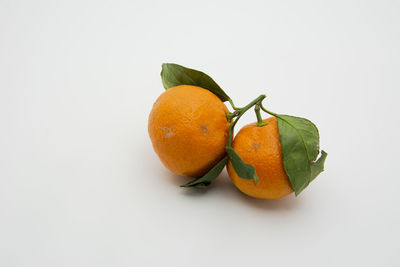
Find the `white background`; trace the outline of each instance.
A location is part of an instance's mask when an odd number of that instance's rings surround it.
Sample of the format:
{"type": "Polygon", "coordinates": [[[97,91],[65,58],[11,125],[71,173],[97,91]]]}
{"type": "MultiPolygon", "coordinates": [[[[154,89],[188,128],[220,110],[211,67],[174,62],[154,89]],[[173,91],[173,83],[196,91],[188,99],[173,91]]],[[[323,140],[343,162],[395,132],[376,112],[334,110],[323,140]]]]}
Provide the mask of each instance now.
{"type": "MultiPolygon", "coordinates": [[[[312,266],[399,266],[400,182],[399,169],[400,9],[400,1],[131,1],[0,1],[0,266],[312,266]],[[321,133],[321,147],[329,153],[325,170],[297,199],[293,195],[277,201],[265,201],[248,198],[233,187],[225,171],[209,190],[200,191],[183,189],[178,186],[188,180],[169,173],[162,165],[152,149],[147,132],[147,118],[154,101],[163,91],[159,74],[162,62],[173,62],[204,71],[212,76],[241,107],[262,93],[268,94],[265,104],[271,111],[306,117],[316,123],[321,133]]],[[[256,119],[252,111],[240,121],[239,127],[256,119]]]]}

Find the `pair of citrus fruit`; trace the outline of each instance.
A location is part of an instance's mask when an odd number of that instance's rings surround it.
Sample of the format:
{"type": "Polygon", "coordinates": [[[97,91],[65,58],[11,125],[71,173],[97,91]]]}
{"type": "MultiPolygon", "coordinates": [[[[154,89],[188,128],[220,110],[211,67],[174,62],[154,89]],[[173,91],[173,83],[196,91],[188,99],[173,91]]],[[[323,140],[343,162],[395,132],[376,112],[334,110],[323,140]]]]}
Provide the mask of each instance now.
{"type": "MultiPolygon", "coordinates": [[[[179,85],[166,90],[155,102],[149,117],[148,130],[155,151],[164,165],[175,174],[191,177],[200,177],[206,173],[226,155],[226,147],[228,140],[230,123],[227,116],[229,112],[226,106],[218,97],[208,90],[199,87],[188,85],[179,85]]],[[[259,179],[258,183],[240,178],[229,161],[227,165],[228,174],[236,187],[244,193],[255,198],[268,199],[275,199],[283,197],[294,192],[283,165],[280,139],[276,117],[265,119],[266,125],[257,127],[257,123],[248,124],[237,133],[233,141],[232,146],[246,164],[250,164],[254,167],[259,179]]]]}

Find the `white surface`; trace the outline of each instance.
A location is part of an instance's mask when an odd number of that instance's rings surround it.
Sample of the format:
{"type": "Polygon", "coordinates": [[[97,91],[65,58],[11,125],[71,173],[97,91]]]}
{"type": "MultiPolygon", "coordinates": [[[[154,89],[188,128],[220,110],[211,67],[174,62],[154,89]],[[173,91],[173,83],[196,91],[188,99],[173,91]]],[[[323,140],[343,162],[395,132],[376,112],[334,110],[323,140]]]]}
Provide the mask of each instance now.
{"type": "MultiPolygon", "coordinates": [[[[0,1],[0,266],[399,266],[400,212],[399,145],[400,1],[244,1],[154,1],[0,1]],[[316,123],[321,132],[321,146],[329,153],[325,171],[297,199],[292,196],[276,201],[263,201],[248,198],[236,190],[224,173],[208,191],[195,192],[178,187],[185,179],[171,174],[162,166],[152,149],[147,133],[147,118],[154,100],[163,90],[159,75],[161,62],[174,62],[208,72],[241,107],[262,93],[268,94],[266,104],[272,111],[307,117],[316,123]]],[[[239,126],[256,120],[252,111],[241,120],[239,126]]]]}

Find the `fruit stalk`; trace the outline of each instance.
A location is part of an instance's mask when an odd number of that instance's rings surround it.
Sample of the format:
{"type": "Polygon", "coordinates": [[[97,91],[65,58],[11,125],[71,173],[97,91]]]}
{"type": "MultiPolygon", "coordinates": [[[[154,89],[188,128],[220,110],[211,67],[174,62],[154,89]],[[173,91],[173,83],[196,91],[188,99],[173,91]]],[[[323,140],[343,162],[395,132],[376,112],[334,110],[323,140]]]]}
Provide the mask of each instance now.
{"type": "Polygon", "coordinates": [[[255,105],[256,105],[260,106],[262,101],[266,96],[267,95],[261,95],[255,99],[247,105],[246,106],[235,111],[232,115],[236,113],[238,115],[235,115],[236,119],[230,124],[229,129],[229,137],[227,145],[227,148],[230,148],[232,145],[232,139],[233,129],[240,118],[245,112],[255,105]]]}
{"type": "Polygon", "coordinates": [[[255,111],[257,119],[257,125],[255,126],[260,127],[265,126],[267,123],[263,121],[263,120],[260,113],[260,107],[261,103],[257,103],[255,106],[255,111]]]}

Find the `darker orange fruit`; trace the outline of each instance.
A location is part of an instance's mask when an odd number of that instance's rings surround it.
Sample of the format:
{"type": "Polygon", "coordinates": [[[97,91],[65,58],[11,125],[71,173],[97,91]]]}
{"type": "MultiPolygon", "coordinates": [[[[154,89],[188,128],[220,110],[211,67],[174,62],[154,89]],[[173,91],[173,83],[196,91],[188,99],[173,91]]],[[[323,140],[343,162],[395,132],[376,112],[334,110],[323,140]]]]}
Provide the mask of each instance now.
{"type": "Polygon", "coordinates": [[[228,138],[229,123],[226,116],[229,111],[221,100],[215,95],[209,91],[199,87],[187,85],[172,87],[161,94],[154,104],[149,117],[148,126],[148,131],[155,151],[164,165],[172,172],[179,175],[193,177],[200,177],[206,173],[226,155],[225,148],[228,138]]]}
{"type": "Polygon", "coordinates": [[[227,170],[232,181],[239,190],[248,195],[256,198],[267,199],[275,199],[283,197],[293,192],[289,179],[284,169],[282,158],[281,146],[276,117],[272,117],[263,121],[267,123],[265,126],[257,127],[257,123],[253,123],[245,126],[238,132],[233,142],[232,146],[242,159],[246,163],[253,165],[260,181],[255,185],[253,180],[246,180],[239,177],[233,168],[231,162],[228,162],[227,170]]]}

